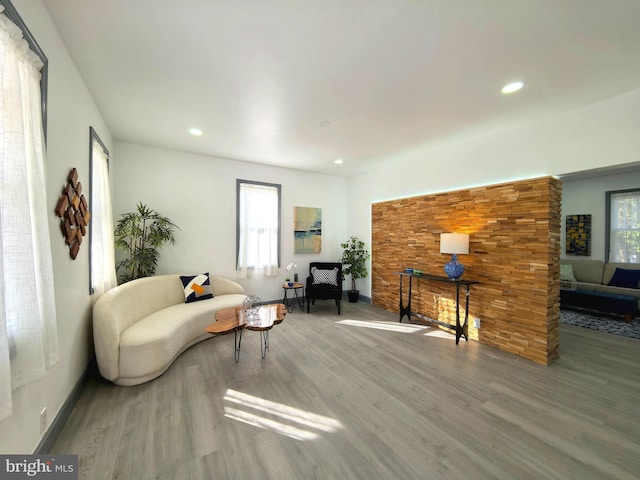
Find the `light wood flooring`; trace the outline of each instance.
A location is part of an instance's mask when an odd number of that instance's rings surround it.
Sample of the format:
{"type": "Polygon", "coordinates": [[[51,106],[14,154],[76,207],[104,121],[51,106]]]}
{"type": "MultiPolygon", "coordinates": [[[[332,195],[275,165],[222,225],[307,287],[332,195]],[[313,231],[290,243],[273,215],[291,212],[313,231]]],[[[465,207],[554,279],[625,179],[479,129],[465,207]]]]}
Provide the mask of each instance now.
{"type": "Polygon", "coordinates": [[[212,338],[189,349],[160,378],[136,387],[118,387],[95,376],[90,377],[70,418],[54,446],[53,453],[78,453],[80,479],[239,479],[521,479],[637,479],[640,475],[640,341],[576,327],[561,325],[561,358],[548,368],[472,341],[456,346],[452,335],[397,322],[397,315],[366,304],[344,304],[340,317],[332,301],[318,301],[310,314],[295,311],[271,331],[270,349],[265,360],[260,359],[259,332],[244,331],[240,363],[234,364],[233,335],[212,338]]]}

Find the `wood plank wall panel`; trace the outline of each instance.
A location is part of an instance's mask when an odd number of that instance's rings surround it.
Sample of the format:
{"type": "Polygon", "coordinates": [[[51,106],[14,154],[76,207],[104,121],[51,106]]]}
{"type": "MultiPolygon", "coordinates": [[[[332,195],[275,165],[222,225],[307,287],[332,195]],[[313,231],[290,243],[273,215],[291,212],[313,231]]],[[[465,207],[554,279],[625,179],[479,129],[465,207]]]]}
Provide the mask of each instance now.
{"type": "MultiPolygon", "coordinates": [[[[425,273],[444,275],[443,267],[451,256],[439,253],[440,233],[470,233],[470,254],[458,256],[465,267],[464,278],[481,282],[471,287],[469,311],[469,337],[547,366],[559,357],[559,270],[561,181],[550,177],[522,181],[377,203],[372,205],[372,303],[389,311],[399,312],[399,276],[394,273],[408,267],[419,268],[425,273]],[[476,317],[481,319],[481,329],[475,329],[471,320],[476,317]]],[[[412,309],[433,318],[455,324],[455,289],[449,285],[413,279],[412,309]]]]}

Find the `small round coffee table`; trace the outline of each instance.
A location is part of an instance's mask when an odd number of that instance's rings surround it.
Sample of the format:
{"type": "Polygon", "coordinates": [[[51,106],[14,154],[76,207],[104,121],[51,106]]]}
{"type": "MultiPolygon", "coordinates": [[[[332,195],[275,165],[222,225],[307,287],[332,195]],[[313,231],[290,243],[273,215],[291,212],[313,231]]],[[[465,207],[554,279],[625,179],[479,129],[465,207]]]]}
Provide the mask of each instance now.
{"type": "Polygon", "coordinates": [[[302,312],[304,310],[304,306],[303,295],[300,295],[299,291],[301,291],[304,287],[303,283],[295,282],[290,287],[287,283],[283,284],[284,295],[283,299],[283,303],[287,309],[290,314],[294,309],[295,304],[296,300],[302,312]],[[288,292],[293,291],[292,297],[288,297],[288,292]]]}

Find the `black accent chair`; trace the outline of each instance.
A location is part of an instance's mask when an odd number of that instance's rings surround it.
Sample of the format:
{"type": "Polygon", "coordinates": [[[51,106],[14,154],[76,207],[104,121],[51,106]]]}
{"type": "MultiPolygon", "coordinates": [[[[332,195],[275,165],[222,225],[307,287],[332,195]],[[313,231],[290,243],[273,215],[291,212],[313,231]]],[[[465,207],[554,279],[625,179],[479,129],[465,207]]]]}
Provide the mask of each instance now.
{"type": "Polygon", "coordinates": [[[311,262],[309,265],[309,275],[306,281],[306,289],[307,313],[310,313],[310,305],[315,303],[316,299],[326,300],[329,299],[334,299],[338,309],[338,315],[340,315],[340,303],[342,296],[342,264],[329,262],[311,262]],[[330,272],[337,268],[336,282],[337,286],[331,283],[325,283],[326,278],[317,278],[318,277],[332,277],[330,272]],[[314,284],[314,278],[313,269],[317,269],[316,270],[316,279],[321,281],[314,284]],[[327,275],[323,275],[322,271],[326,271],[327,275]]]}

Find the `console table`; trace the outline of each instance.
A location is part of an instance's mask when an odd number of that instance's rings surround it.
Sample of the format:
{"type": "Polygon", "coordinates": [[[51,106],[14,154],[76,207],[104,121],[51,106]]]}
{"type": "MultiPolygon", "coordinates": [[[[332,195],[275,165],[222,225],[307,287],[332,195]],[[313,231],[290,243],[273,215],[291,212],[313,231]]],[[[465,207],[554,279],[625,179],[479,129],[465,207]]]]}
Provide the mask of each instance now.
{"type": "Polygon", "coordinates": [[[399,302],[400,314],[399,321],[402,322],[403,317],[407,316],[410,322],[412,316],[428,322],[435,323],[446,328],[455,330],[456,342],[456,346],[459,342],[459,340],[463,335],[466,341],[468,341],[468,336],[466,332],[468,317],[468,308],[470,292],[470,286],[480,282],[469,280],[452,280],[448,277],[425,274],[417,274],[405,272],[396,272],[400,277],[400,293],[399,302]],[[411,311],[412,281],[413,278],[455,286],[456,296],[456,325],[454,326],[447,323],[439,321],[411,311]],[[461,285],[464,287],[465,301],[465,307],[464,322],[460,324],[459,298],[461,285]],[[406,306],[403,305],[403,281],[404,277],[408,277],[409,281],[409,286],[406,306]]]}

